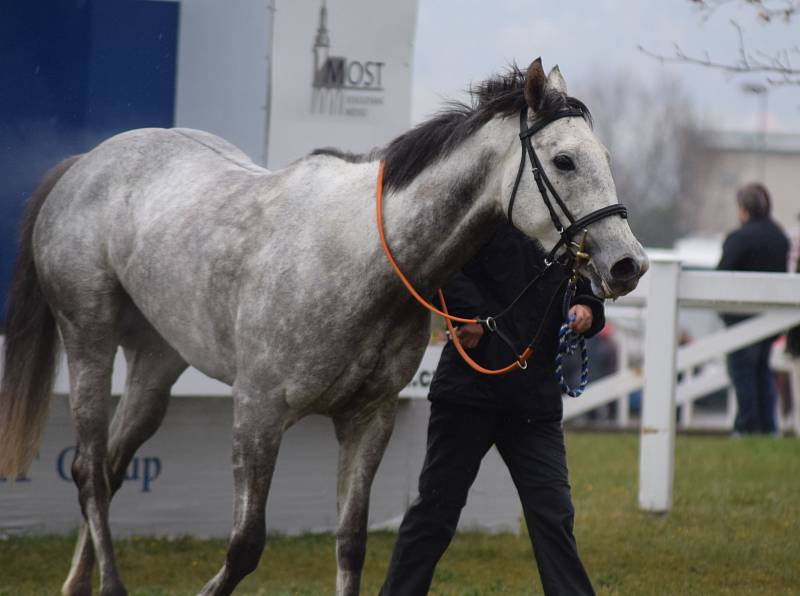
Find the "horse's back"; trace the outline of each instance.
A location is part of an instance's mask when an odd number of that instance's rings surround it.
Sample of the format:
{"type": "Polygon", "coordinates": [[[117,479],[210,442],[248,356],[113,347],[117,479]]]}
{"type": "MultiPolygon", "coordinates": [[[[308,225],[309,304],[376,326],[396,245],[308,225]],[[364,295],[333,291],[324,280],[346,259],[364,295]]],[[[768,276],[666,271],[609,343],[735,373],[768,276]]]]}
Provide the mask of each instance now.
{"type": "Polygon", "coordinates": [[[124,132],[109,138],[84,156],[82,161],[89,172],[95,175],[112,176],[116,173],[136,172],[136,179],[127,178],[125,182],[130,185],[138,182],[146,184],[148,180],[164,173],[174,177],[184,171],[195,173],[201,171],[208,175],[223,175],[227,172],[244,171],[254,174],[269,174],[267,170],[256,164],[241,150],[227,141],[209,132],[187,128],[143,128],[124,132]]]}
{"type": "Polygon", "coordinates": [[[255,164],[239,149],[215,135],[192,129],[166,129],[148,128],[124,132],[108,139],[80,158],[67,172],[50,193],[37,220],[34,242],[40,249],[49,245],[59,245],[59,252],[68,247],[75,255],[92,249],[125,259],[127,250],[134,250],[139,234],[165,223],[194,227],[211,225],[232,199],[238,198],[243,202],[253,201],[259,185],[266,189],[269,172],[255,164]]]}
{"type": "Polygon", "coordinates": [[[158,128],[142,128],[121,133],[106,140],[80,158],[54,188],[48,201],[52,206],[47,208],[52,212],[69,208],[90,209],[92,204],[102,201],[112,201],[120,194],[125,194],[129,205],[131,199],[145,200],[149,196],[159,196],[151,188],[187,187],[245,173],[251,176],[269,175],[268,171],[256,164],[238,148],[221,138],[207,132],[185,128],[162,129],[158,128]]]}

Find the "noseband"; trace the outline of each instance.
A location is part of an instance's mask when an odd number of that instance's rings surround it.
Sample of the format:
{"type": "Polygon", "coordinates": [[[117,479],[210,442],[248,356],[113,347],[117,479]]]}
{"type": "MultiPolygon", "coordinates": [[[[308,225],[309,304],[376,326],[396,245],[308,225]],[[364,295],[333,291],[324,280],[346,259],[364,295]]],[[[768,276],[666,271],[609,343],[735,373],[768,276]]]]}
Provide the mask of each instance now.
{"type": "Polygon", "coordinates": [[[627,209],[621,204],[609,205],[596,210],[578,219],[573,216],[551,183],[536,153],[531,141],[532,136],[551,123],[561,118],[572,117],[584,118],[583,111],[571,108],[560,111],[548,119],[533,123],[532,127],[527,127],[527,106],[520,111],[520,131],[519,136],[522,147],[520,164],[508,205],[507,220],[513,225],[512,215],[517,192],[524,170],[526,155],[530,158],[533,176],[543,200],[547,208],[552,222],[560,238],[551,250],[545,262],[553,263],[559,249],[563,246],[570,252],[573,258],[577,257],[589,258],[578,247],[573,241],[574,236],[587,228],[591,224],[616,214],[627,219],[627,209]],[[569,221],[569,226],[564,226],[548,194],[548,190],[563,214],[569,221]]]}

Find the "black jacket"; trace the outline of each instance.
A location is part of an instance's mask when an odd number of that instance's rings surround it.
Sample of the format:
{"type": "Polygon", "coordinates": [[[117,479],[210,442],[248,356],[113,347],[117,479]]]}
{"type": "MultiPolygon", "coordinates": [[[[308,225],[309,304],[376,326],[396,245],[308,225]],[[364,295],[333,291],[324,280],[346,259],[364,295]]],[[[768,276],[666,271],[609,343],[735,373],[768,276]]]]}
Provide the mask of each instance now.
{"type": "MultiPolygon", "coordinates": [[[[768,217],[747,221],[739,228],[728,235],[724,242],[722,256],[717,268],[719,270],[777,272],[786,272],[789,246],[788,238],[780,227],[768,217]]],[[[729,315],[723,314],[722,318],[727,326],[748,318],[748,315],[729,315]]]]}
{"type": "MultiPolygon", "coordinates": [[[[561,419],[563,410],[560,388],[554,374],[559,329],[562,323],[562,303],[569,271],[556,263],[510,312],[498,321],[498,326],[514,343],[519,354],[532,339],[541,324],[542,329],[526,370],[517,369],[505,375],[489,376],[475,372],[461,359],[451,341],[445,346],[431,385],[429,399],[448,401],[463,405],[504,410],[537,419],[561,419]]],[[[512,302],[529,281],[543,269],[545,253],[539,245],[508,224],[502,224],[494,236],[443,290],[451,314],[464,317],[495,315],[512,302]]],[[[478,346],[467,353],[485,368],[499,368],[513,362],[515,355],[498,336],[485,330],[478,346]]],[[[572,303],[589,305],[593,313],[593,324],[586,337],[599,333],[605,323],[603,303],[592,294],[588,283],[582,280],[572,303]]]]}

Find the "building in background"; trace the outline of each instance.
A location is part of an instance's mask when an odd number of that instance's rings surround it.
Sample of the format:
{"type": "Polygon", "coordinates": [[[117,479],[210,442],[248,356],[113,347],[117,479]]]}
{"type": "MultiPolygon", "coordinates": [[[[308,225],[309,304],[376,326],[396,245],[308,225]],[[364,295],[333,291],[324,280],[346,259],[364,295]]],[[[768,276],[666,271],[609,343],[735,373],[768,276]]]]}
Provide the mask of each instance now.
{"type": "Polygon", "coordinates": [[[695,229],[698,235],[721,235],[739,226],[736,218],[735,197],[737,190],[746,183],[756,181],[763,183],[769,190],[773,201],[772,216],[788,232],[795,230],[800,212],[800,134],[769,133],[762,137],[747,132],[714,132],[705,133],[706,143],[697,172],[695,229]]]}

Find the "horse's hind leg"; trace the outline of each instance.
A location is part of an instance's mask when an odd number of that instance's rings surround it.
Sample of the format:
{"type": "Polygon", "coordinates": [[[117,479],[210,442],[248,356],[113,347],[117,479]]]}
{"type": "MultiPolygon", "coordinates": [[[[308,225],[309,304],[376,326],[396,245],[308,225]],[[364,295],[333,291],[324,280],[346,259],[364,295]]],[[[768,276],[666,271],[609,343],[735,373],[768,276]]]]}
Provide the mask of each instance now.
{"type": "MultiPolygon", "coordinates": [[[[188,365],[160,336],[147,321],[138,316],[135,325],[129,325],[130,332],[125,334],[122,339],[127,365],[126,389],[112,419],[109,446],[110,481],[111,497],[120,488],[128,465],[139,447],[154,434],[160,425],[166,412],[171,387],[188,365]]],[[[83,522],[68,577],[62,590],[65,595],[73,596],[91,594],[91,576],[94,559],[94,551],[86,523],[83,522]]]]}
{"type": "Polygon", "coordinates": [[[77,291],[67,300],[64,293],[59,296],[61,304],[53,305],[67,358],[70,381],[70,407],[77,435],[77,450],[72,466],[72,476],[77,486],[80,505],[97,554],[100,571],[102,595],[126,594],[116,567],[108,521],[110,490],[107,447],[108,429],[108,408],[114,357],[118,340],[117,321],[122,297],[114,282],[107,280],[92,280],[96,282],[90,290],[77,291]]]}
{"type": "Polygon", "coordinates": [[[220,570],[203,588],[201,595],[217,595],[230,594],[241,580],[256,568],[264,548],[266,536],[265,511],[267,496],[284,428],[284,419],[285,404],[282,390],[263,391],[259,388],[241,383],[237,380],[233,388],[234,411],[233,438],[234,506],[234,522],[224,565],[220,570]]]}
{"type": "Polygon", "coordinates": [[[390,395],[368,405],[362,405],[365,409],[334,417],[336,435],[340,445],[339,458],[337,500],[339,523],[336,539],[337,571],[337,596],[354,596],[358,594],[366,550],[369,499],[372,482],[392,432],[397,406],[397,395],[390,395]]]}
{"type": "Polygon", "coordinates": [[[143,324],[134,335],[126,335],[122,340],[127,366],[126,391],[112,419],[109,447],[111,470],[111,488],[114,493],[120,488],[127,468],[137,449],[158,430],[166,413],[171,387],[189,365],[149,324],[143,324]]]}

